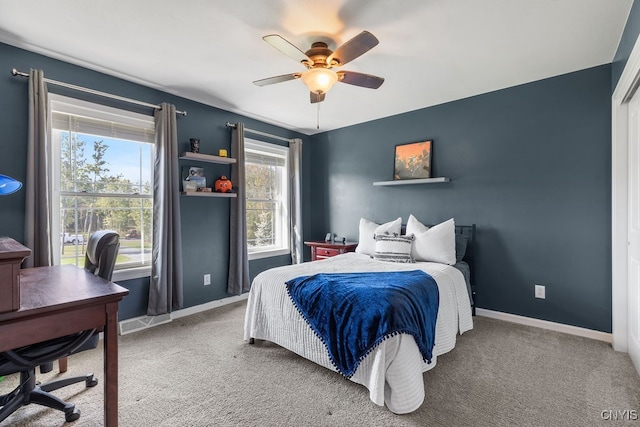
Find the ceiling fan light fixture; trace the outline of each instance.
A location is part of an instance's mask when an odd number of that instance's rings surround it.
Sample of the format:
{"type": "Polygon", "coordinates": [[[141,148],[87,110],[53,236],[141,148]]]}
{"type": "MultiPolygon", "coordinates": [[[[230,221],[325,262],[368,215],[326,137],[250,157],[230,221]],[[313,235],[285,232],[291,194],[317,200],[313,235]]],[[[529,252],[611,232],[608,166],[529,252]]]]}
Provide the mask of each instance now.
{"type": "Polygon", "coordinates": [[[338,80],[338,75],[332,70],[325,68],[312,68],[302,73],[301,79],[312,93],[322,94],[327,93],[338,80]]]}

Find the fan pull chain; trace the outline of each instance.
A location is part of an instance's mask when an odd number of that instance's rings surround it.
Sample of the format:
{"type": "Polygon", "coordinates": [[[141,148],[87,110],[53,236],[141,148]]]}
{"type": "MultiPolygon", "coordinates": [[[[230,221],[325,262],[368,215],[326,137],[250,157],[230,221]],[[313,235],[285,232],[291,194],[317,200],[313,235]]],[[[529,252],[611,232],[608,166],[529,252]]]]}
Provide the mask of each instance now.
{"type": "Polygon", "coordinates": [[[319,129],[319,124],[320,108],[320,103],[318,103],[320,102],[316,103],[317,107],[317,127],[315,128],[319,129]]]}

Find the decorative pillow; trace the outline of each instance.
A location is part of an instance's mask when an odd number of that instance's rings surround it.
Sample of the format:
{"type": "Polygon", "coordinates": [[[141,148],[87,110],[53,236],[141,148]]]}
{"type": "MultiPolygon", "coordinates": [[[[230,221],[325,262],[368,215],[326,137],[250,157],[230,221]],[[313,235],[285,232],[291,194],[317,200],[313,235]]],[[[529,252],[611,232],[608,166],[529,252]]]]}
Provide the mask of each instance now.
{"type": "Polygon", "coordinates": [[[363,218],[360,219],[359,228],[359,243],[356,248],[355,252],[369,255],[373,255],[375,251],[375,243],[374,236],[377,234],[383,234],[386,232],[391,234],[395,233],[399,235],[400,233],[402,220],[399,216],[396,220],[385,223],[381,225],[378,224],[363,218]]]}
{"type": "Polygon", "coordinates": [[[468,241],[467,235],[456,233],[455,236],[455,240],[456,262],[461,261],[465,257],[468,241]]]}
{"type": "Polygon", "coordinates": [[[400,235],[396,233],[390,234],[387,233],[383,234],[375,234],[375,252],[371,257],[374,259],[382,261],[402,263],[411,263],[415,262],[411,255],[412,244],[414,240],[414,235],[400,235]]]}
{"type": "Polygon", "coordinates": [[[455,264],[456,260],[455,231],[455,224],[453,218],[430,228],[422,224],[411,214],[406,227],[406,235],[414,234],[415,239],[412,251],[412,257],[418,261],[436,262],[451,265],[455,264]]]}

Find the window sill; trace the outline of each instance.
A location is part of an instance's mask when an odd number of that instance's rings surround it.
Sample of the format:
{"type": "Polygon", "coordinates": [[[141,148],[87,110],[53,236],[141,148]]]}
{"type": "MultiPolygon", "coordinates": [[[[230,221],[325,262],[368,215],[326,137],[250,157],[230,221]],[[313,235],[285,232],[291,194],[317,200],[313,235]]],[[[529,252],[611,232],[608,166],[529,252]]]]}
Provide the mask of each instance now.
{"type": "Polygon", "coordinates": [[[151,273],[151,267],[140,267],[136,268],[132,268],[120,270],[113,271],[112,281],[116,282],[134,279],[146,277],[150,277],[151,273]]]}
{"type": "Polygon", "coordinates": [[[248,258],[250,261],[252,260],[265,258],[291,254],[289,249],[278,249],[276,250],[269,250],[252,252],[248,253],[248,258]]]}

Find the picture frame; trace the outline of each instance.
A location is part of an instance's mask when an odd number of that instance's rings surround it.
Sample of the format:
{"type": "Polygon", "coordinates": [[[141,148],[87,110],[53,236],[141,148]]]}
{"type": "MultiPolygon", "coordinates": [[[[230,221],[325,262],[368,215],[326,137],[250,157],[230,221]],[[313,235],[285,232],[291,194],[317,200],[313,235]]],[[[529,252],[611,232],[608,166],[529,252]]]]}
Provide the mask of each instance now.
{"type": "Polygon", "coordinates": [[[425,141],[403,144],[399,144],[395,146],[394,159],[394,180],[403,180],[431,178],[431,164],[433,140],[427,140],[425,141]]]}

